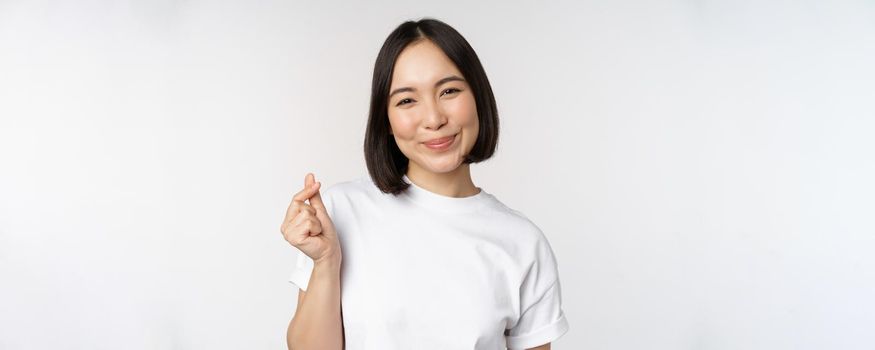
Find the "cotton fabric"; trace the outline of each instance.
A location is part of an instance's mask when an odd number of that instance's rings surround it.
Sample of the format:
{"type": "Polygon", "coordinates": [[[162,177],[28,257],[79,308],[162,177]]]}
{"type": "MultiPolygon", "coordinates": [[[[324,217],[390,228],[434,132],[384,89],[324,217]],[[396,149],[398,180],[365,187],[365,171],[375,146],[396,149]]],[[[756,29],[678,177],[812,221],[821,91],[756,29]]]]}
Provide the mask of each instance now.
{"type": "MultiPolygon", "coordinates": [[[[382,193],[366,175],[323,189],[321,196],[338,234],[342,250],[341,283],[341,303],[347,350],[425,349],[526,349],[554,341],[566,333],[570,327],[563,311],[558,266],[550,244],[541,230],[523,214],[506,206],[495,197],[481,188],[479,194],[461,198],[440,195],[413,184],[406,175],[403,179],[412,186],[398,196],[382,193]]],[[[288,281],[306,291],[313,266],[313,260],[298,250],[297,264],[288,281]]]]}

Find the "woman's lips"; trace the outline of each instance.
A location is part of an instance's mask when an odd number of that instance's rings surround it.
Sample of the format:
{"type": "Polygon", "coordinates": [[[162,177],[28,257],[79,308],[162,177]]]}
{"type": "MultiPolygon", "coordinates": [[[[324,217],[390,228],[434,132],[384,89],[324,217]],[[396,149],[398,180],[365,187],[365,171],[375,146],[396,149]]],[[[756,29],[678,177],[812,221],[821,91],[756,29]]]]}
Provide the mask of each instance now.
{"type": "Polygon", "coordinates": [[[443,150],[448,148],[452,144],[455,139],[455,135],[433,140],[423,143],[427,147],[434,150],[443,150]]]}
{"type": "Polygon", "coordinates": [[[444,143],[448,141],[456,135],[451,135],[453,136],[448,136],[443,138],[431,140],[424,143],[426,144],[429,145],[438,145],[444,143]]]}

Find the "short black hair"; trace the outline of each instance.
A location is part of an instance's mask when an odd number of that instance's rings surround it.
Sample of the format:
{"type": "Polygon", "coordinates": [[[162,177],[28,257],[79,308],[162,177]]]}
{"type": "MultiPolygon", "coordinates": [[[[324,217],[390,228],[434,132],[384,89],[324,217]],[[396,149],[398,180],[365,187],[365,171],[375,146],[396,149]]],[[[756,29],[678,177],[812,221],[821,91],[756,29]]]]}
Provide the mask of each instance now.
{"type": "Polygon", "coordinates": [[[444,52],[460,71],[470,86],[475,100],[479,123],[479,131],[475,144],[463,162],[467,164],[476,163],[489,159],[494,153],[497,145],[499,132],[499,122],[497,108],[493,92],[484,69],[474,50],[463,36],[452,27],[436,19],[424,18],[418,21],[406,21],[390,33],[379,52],[374,66],[369,114],[364,143],[365,159],[369,174],[374,183],[382,192],[396,195],[406,190],[410,185],[404,182],[402,178],[406,173],[410,161],[399,149],[392,135],[388,115],[388,96],[395,63],[402,50],[412,43],[424,39],[430,40],[444,52]]]}

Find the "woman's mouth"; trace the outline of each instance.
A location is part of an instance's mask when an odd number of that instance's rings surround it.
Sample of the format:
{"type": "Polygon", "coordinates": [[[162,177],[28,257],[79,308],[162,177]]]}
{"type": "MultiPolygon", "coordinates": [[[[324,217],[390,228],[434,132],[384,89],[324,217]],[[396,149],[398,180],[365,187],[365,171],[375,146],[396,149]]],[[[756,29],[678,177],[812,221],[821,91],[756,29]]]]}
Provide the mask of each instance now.
{"type": "Polygon", "coordinates": [[[430,149],[440,151],[448,149],[454,142],[457,134],[455,135],[446,137],[425,142],[423,144],[430,149]]]}

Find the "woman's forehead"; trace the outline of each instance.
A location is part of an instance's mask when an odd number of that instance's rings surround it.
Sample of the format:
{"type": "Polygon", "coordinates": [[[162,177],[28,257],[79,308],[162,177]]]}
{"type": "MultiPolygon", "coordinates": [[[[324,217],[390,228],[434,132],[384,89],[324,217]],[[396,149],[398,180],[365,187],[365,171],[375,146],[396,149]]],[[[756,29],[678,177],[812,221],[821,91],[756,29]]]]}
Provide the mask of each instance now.
{"type": "Polygon", "coordinates": [[[439,47],[429,40],[420,40],[409,45],[400,53],[394,66],[391,84],[393,88],[397,86],[429,86],[442,79],[451,75],[462,76],[461,72],[443,51],[439,47]]]}

